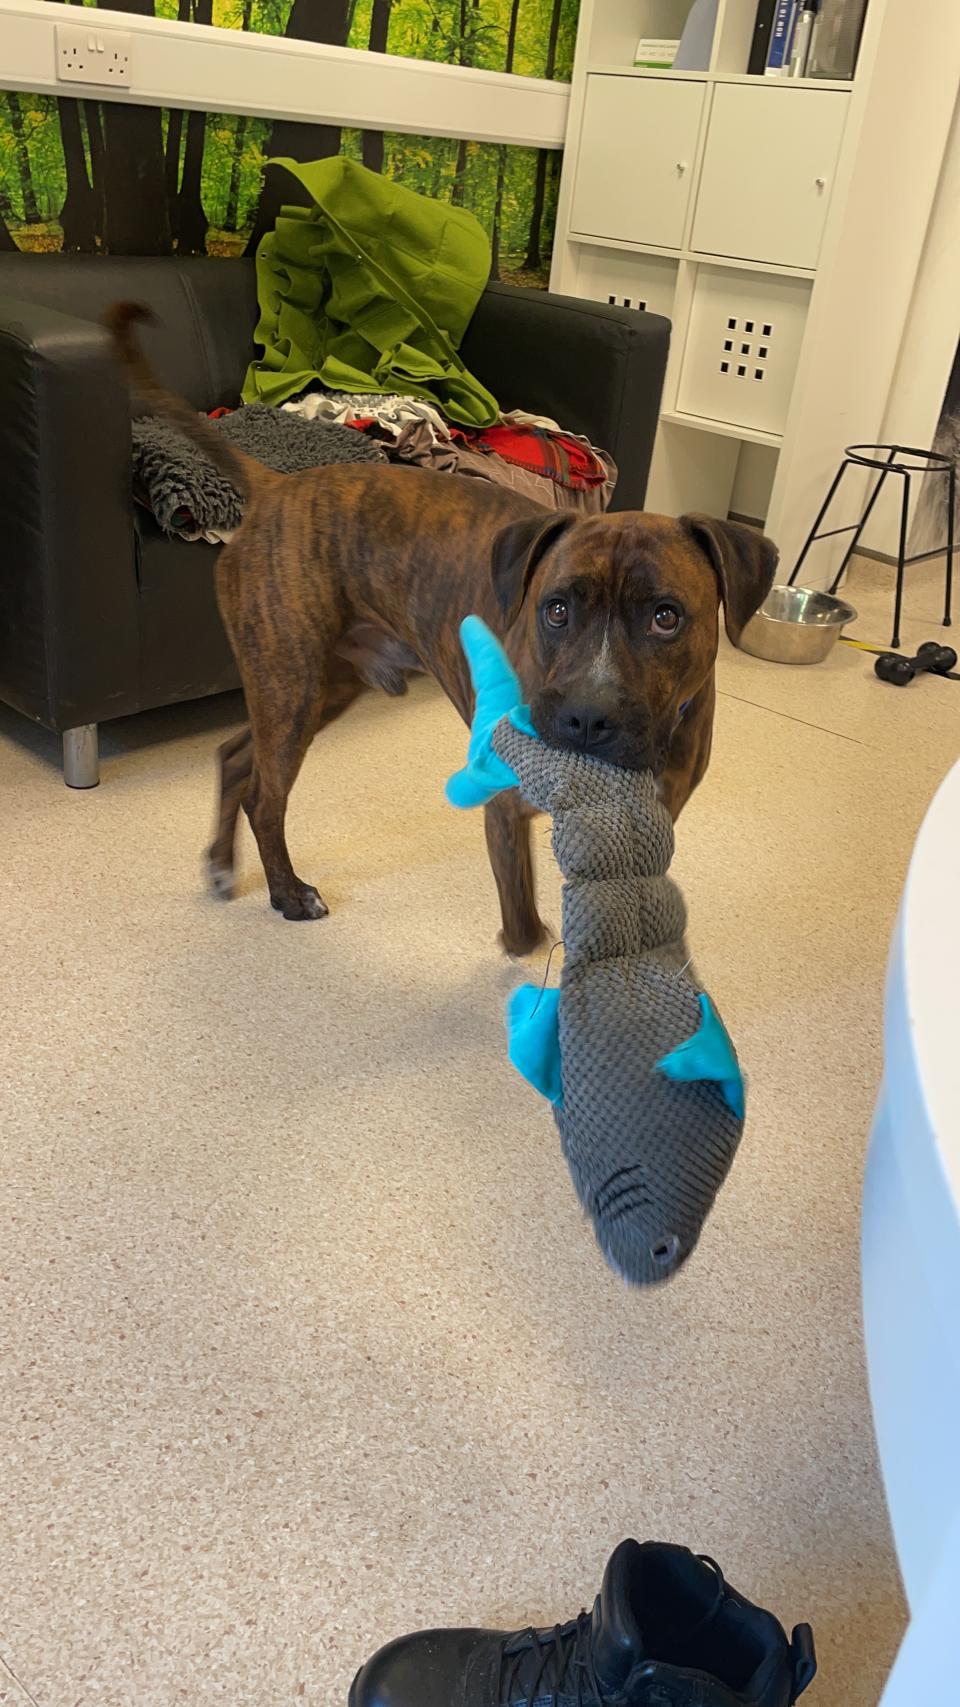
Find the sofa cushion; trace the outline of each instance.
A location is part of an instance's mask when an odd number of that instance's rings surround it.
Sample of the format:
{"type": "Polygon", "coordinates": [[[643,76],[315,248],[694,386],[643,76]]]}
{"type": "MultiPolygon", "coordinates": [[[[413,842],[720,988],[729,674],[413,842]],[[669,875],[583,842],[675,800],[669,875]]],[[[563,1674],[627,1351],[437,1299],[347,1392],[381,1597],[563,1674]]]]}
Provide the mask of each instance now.
{"type": "Polygon", "coordinates": [[[202,410],[237,401],[252,349],[257,310],[254,262],[241,258],[146,259],[92,256],[0,254],[0,294],[23,299],[84,319],[99,321],[110,304],[119,300],[142,300],[151,306],[158,323],[143,328],[143,349],[162,382],[202,410]]]}

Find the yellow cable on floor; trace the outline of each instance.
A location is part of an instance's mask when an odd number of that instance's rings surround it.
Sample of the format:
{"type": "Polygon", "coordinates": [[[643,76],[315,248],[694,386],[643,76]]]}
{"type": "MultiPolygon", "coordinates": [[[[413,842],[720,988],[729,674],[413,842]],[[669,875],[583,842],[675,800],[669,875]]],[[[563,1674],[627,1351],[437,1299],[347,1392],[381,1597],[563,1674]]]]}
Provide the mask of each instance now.
{"type": "Polygon", "coordinates": [[[875,654],[882,654],[890,651],[892,648],[867,643],[845,636],[840,637],[842,643],[860,650],[875,654]]]}

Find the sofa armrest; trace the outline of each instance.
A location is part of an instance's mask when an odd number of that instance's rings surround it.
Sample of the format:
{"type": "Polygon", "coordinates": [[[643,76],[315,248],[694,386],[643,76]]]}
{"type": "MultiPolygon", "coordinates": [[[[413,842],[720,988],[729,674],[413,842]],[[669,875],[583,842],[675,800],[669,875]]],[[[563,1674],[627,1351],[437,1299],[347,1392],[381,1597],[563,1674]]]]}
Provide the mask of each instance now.
{"type": "Polygon", "coordinates": [[[620,471],[613,509],[642,509],[657,425],[670,336],[670,322],[660,316],[503,284],[492,284],[485,290],[460,349],[464,361],[492,391],[504,409],[522,408],[553,418],[563,427],[583,435],[612,455],[620,471]]]}
{"type": "Polygon", "coordinates": [[[57,731],[134,708],[139,674],[138,610],[131,504],[130,410],[126,385],[104,330],[93,323],[7,296],[0,300],[0,698],[57,731]]]}

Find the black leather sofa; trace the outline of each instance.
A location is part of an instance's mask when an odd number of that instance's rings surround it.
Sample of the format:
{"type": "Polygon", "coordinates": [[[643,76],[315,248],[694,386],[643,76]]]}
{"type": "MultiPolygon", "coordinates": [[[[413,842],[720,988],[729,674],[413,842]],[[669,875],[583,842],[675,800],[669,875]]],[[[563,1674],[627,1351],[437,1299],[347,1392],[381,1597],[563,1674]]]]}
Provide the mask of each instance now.
{"type": "MultiPolygon", "coordinates": [[[[150,304],[160,321],[143,336],[147,354],[165,383],[203,410],[236,401],[253,345],[256,312],[254,261],[50,256],[3,253],[0,264],[0,700],[64,737],[64,780],[89,787],[98,779],[97,725],[100,721],[234,688],[239,680],[216,607],[211,570],[217,548],[167,539],[130,499],[129,397],[99,320],[109,302],[130,297],[150,304]]],[[[486,290],[463,345],[463,358],[507,408],[523,406],[545,414],[610,450],[621,469],[615,507],[642,508],[667,355],[670,323],[657,316],[496,284],[486,290]]]]}

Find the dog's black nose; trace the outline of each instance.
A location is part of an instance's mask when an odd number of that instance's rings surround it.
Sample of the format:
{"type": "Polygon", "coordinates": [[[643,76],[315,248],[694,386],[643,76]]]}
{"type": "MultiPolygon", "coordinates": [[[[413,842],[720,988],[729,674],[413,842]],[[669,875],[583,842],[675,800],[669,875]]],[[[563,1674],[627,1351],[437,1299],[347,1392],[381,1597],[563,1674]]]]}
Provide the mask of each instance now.
{"type": "Polygon", "coordinates": [[[615,724],[608,711],[598,708],[576,706],[563,708],[558,719],[558,731],[560,738],[571,746],[588,751],[595,751],[610,745],[617,732],[615,724]]]}

